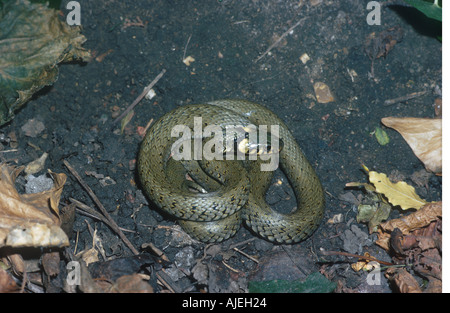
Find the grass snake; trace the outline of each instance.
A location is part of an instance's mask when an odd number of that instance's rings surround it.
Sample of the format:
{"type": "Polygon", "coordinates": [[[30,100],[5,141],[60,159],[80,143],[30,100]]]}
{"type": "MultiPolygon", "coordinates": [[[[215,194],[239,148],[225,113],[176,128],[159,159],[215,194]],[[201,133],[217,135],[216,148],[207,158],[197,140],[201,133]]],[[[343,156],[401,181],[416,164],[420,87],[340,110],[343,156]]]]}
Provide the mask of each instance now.
{"type": "Polygon", "coordinates": [[[269,241],[280,243],[294,243],[303,240],[312,234],[322,220],[325,200],[322,186],[315,172],[287,127],[272,111],[256,103],[245,100],[220,100],[199,104],[195,104],[179,107],[160,118],[148,131],[141,145],[138,160],[138,174],[146,195],[161,209],[178,219],[184,230],[193,237],[204,242],[219,242],[229,238],[237,232],[243,220],[253,231],[269,241]],[[174,161],[171,157],[171,147],[177,138],[172,137],[172,131],[176,125],[184,125],[192,129],[195,125],[192,117],[202,117],[202,126],[215,125],[222,127],[229,125],[279,125],[279,137],[284,146],[279,153],[280,167],[287,177],[294,191],[297,201],[297,208],[294,212],[282,214],[272,209],[265,201],[265,194],[271,182],[273,172],[260,170],[261,159],[254,161],[210,161],[206,160],[187,162],[174,161]],[[198,180],[210,180],[203,185],[210,189],[205,193],[193,192],[185,175],[198,178],[191,184],[202,183],[198,180]]]}

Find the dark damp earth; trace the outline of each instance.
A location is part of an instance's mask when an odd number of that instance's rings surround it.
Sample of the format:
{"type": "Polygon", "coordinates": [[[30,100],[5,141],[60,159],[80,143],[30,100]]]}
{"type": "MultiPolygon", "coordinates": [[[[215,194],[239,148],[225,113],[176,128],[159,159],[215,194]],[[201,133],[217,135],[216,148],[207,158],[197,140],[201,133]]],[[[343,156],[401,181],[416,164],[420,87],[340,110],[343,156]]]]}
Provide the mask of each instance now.
{"type": "MultiPolygon", "coordinates": [[[[368,284],[366,271],[355,272],[349,266],[358,259],[324,257],[320,251],[342,251],[361,255],[365,252],[380,260],[390,261],[390,255],[375,244],[376,234],[369,234],[367,225],[356,221],[357,207],[345,195],[353,194],[355,199],[363,196],[363,191],[344,188],[347,182],[368,182],[362,166],[390,175],[396,175],[415,187],[418,194],[427,201],[441,201],[441,178],[431,174],[425,187],[414,185],[413,174],[424,170],[424,166],[398,132],[380,125],[382,117],[435,117],[434,100],[441,97],[442,75],[442,52],[436,25],[414,10],[400,5],[381,6],[381,25],[367,25],[365,1],[233,1],[127,1],[106,0],[102,1],[80,1],[82,32],[88,40],[84,45],[94,56],[90,63],[61,64],[57,83],[40,91],[18,114],[13,121],[0,129],[0,133],[16,136],[17,152],[2,155],[3,160],[21,165],[36,159],[44,152],[50,153],[43,171],[65,172],[69,177],[62,194],[61,203],[66,205],[73,198],[95,208],[94,202],[62,163],[66,159],[78,171],[137,250],[143,253],[155,253],[142,245],[151,243],[165,254],[169,260],[164,271],[176,292],[248,292],[248,281],[303,279],[318,270],[337,285],[337,291],[374,292],[393,292],[383,273],[378,284],[368,284]],[[275,245],[256,236],[243,226],[236,236],[219,244],[205,244],[191,241],[182,234],[173,219],[159,211],[144,197],[136,169],[136,160],[142,138],[138,130],[176,107],[224,98],[241,98],[261,103],[275,112],[289,127],[316,171],[324,187],[326,200],[325,216],[320,226],[307,240],[295,245],[275,245]],[[379,33],[396,26],[403,30],[403,38],[385,55],[372,61],[364,49],[370,33],[379,33]],[[119,124],[113,125],[113,120],[131,104],[142,91],[165,68],[165,75],[154,85],[155,97],[142,100],[134,109],[134,116],[121,133],[119,124]],[[320,81],[330,88],[334,101],[323,103],[317,102],[313,85],[320,81]],[[36,138],[28,137],[21,128],[31,119],[42,122],[45,128],[36,138]],[[391,140],[387,145],[380,145],[374,135],[376,127],[384,128],[391,140]],[[384,101],[423,91],[420,97],[384,106],[384,101]],[[328,221],[340,213],[343,219],[336,223],[328,221]],[[310,59],[303,63],[305,53],[310,59]]],[[[100,260],[131,256],[131,251],[107,225],[77,211],[71,238],[71,248],[78,252],[92,247],[92,235],[89,228],[96,229],[104,251],[100,260]]],[[[295,197],[283,173],[277,171],[266,198],[275,209],[289,211],[296,207],[295,197]]],[[[389,218],[395,218],[405,213],[395,208],[389,218]]],[[[165,288],[154,283],[155,291],[165,288]]],[[[19,177],[17,184],[23,184],[25,178],[19,177]]]]}

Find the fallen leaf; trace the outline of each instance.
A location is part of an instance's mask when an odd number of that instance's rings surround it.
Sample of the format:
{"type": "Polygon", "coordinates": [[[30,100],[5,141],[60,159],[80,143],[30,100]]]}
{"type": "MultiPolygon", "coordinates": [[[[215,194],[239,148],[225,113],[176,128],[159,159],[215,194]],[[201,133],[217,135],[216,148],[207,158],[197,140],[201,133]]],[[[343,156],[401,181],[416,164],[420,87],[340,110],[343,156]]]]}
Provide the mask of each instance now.
{"type": "Polygon", "coordinates": [[[399,132],[411,148],[416,156],[423,162],[427,170],[437,173],[441,172],[442,168],[442,119],[420,118],[415,118],[407,117],[403,118],[385,117],[380,121],[386,126],[394,129],[399,132]]]}
{"type": "Polygon", "coordinates": [[[151,285],[146,282],[140,274],[134,274],[130,275],[125,275],[116,280],[116,281],[110,288],[108,292],[115,293],[153,293],[154,291],[151,285]]]}
{"type": "Polygon", "coordinates": [[[54,251],[52,252],[48,252],[43,254],[42,257],[42,261],[41,259],[42,266],[46,274],[51,277],[56,277],[60,272],[60,255],[59,251],[54,251]]]}
{"type": "Polygon", "coordinates": [[[376,127],[375,132],[375,136],[377,140],[380,145],[384,145],[388,144],[390,140],[387,134],[382,128],[378,127],[376,127]]]}
{"type": "Polygon", "coordinates": [[[4,164],[0,164],[0,248],[4,246],[17,247],[61,247],[69,245],[68,237],[60,227],[59,208],[59,202],[66,176],[63,172],[60,174],[49,172],[54,180],[54,187],[49,190],[32,194],[19,194],[16,189],[14,184],[16,178],[23,169],[23,167],[15,167],[4,164]]]}
{"type": "Polygon", "coordinates": [[[121,121],[121,134],[122,134],[125,128],[131,120],[133,117],[135,113],[134,114],[134,110],[131,110],[121,121]]]}
{"type": "Polygon", "coordinates": [[[416,193],[414,187],[413,187],[402,181],[396,183],[392,183],[386,175],[387,174],[370,171],[365,167],[369,174],[369,180],[375,187],[377,192],[385,195],[391,204],[395,206],[399,205],[403,210],[411,208],[419,209],[427,203],[427,202],[419,197],[416,193]]]}
{"type": "Polygon", "coordinates": [[[373,265],[374,264],[370,263],[375,261],[371,261],[369,258],[374,258],[367,252],[365,252],[364,255],[367,258],[361,258],[356,262],[351,264],[352,269],[357,272],[363,269],[364,270],[369,271],[373,270],[373,265]]]}
{"type": "Polygon", "coordinates": [[[372,61],[377,58],[384,57],[392,50],[395,45],[403,39],[404,31],[400,26],[395,26],[377,34],[375,33],[371,33],[366,40],[365,47],[365,51],[366,53],[372,61]]]}
{"type": "Polygon", "coordinates": [[[400,293],[422,293],[422,291],[419,284],[413,276],[403,268],[399,269],[394,269],[390,271],[387,271],[387,275],[390,280],[394,281],[398,288],[400,293]]]}
{"type": "Polygon", "coordinates": [[[419,210],[408,215],[397,219],[393,219],[379,225],[378,234],[378,240],[375,242],[386,250],[389,250],[389,241],[392,233],[396,228],[400,230],[403,235],[407,235],[414,230],[419,229],[428,225],[432,222],[441,218],[442,216],[442,202],[432,202],[434,203],[429,203],[419,210]]]}
{"type": "Polygon", "coordinates": [[[326,103],[331,102],[335,100],[331,92],[329,86],[322,82],[316,82],[313,86],[316,98],[319,103],[326,103]]]}
{"type": "Polygon", "coordinates": [[[58,79],[58,63],[82,59],[87,62],[90,58],[90,53],[81,46],[87,40],[80,32],[82,26],[70,26],[59,16],[60,10],[48,9],[48,4],[32,3],[27,0],[16,0],[12,1],[2,1],[0,19],[0,126],[14,118],[14,113],[31,98],[33,94],[42,88],[52,84],[58,79]]]}
{"type": "Polygon", "coordinates": [[[25,173],[28,175],[37,173],[43,169],[45,165],[45,162],[48,156],[48,153],[44,152],[41,157],[40,157],[37,159],[32,161],[26,165],[25,169],[25,173]]]}
{"type": "Polygon", "coordinates": [[[186,66],[190,66],[195,60],[192,56],[187,56],[187,57],[183,59],[183,62],[186,66]]]}
{"type": "Polygon", "coordinates": [[[0,293],[5,293],[18,292],[20,288],[17,285],[14,280],[6,271],[1,268],[0,269],[0,293]]]}
{"type": "Polygon", "coordinates": [[[388,218],[390,214],[391,210],[391,206],[386,203],[380,202],[374,205],[370,205],[360,204],[358,207],[357,223],[363,222],[368,224],[369,233],[376,232],[380,223],[388,218]]]}

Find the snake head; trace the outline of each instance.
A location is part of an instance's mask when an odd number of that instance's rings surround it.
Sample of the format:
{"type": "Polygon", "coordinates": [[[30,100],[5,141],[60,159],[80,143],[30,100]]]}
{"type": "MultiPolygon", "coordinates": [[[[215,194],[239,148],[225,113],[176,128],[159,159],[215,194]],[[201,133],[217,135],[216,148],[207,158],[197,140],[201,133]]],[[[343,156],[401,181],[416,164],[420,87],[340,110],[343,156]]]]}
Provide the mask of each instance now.
{"type": "Polygon", "coordinates": [[[281,139],[270,132],[266,132],[266,130],[256,126],[252,125],[240,128],[238,134],[234,139],[234,149],[237,153],[241,153],[248,156],[251,155],[268,155],[278,153],[282,150],[284,145],[281,139]]]}

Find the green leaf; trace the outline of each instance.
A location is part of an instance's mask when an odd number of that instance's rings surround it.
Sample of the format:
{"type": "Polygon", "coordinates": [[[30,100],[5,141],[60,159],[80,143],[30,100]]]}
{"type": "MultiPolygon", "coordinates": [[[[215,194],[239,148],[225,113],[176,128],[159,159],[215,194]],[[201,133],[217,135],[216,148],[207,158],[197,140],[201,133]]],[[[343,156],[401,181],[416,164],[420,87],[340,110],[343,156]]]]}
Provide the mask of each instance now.
{"type": "Polygon", "coordinates": [[[388,204],[382,202],[377,204],[371,205],[360,204],[358,207],[357,222],[359,223],[361,222],[368,223],[370,233],[376,232],[380,223],[388,218],[390,214],[391,210],[391,206],[388,204]]]}
{"type": "Polygon", "coordinates": [[[31,98],[34,93],[44,87],[53,84],[58,78],[58,63],[79,59],[88,60],[91,54],[80,46],[87,40],[84,36],[80,34],[81,27],[71,27],[59,18],[58,11],[41,4],[32,4],[26,0],[10,0],[1,2],[3,6],[0,12],[0,126],[14,118],[14,113],[31,98]]]}
{"type": "Polygon", "coordinates": [[[282,280],[260,281],[250,281],[248,287],[250,293],[330,293],[336,288],[337,284],[328,280],[327,278],[318,272],[316,272],[309,275],[304,281],[298,280],[288,281],[290,280],[282,280]]]}
{"type": "Polygon", "coordinates": [[[439,21],[442,22],[442,8],[438,6],[438,5],[435,0],[435,3],[429,2],[422,0],[403,0],[414,7],[423,13],[428,17],[439,21]]]}
{"type": "Polygon", "coordinates": [[[375,132],[375,136],[377,140],[380,145],[384,145],[388,144],[390,140],[387,134],[382,128],[378,127],[376,127],[375,132]]]}

